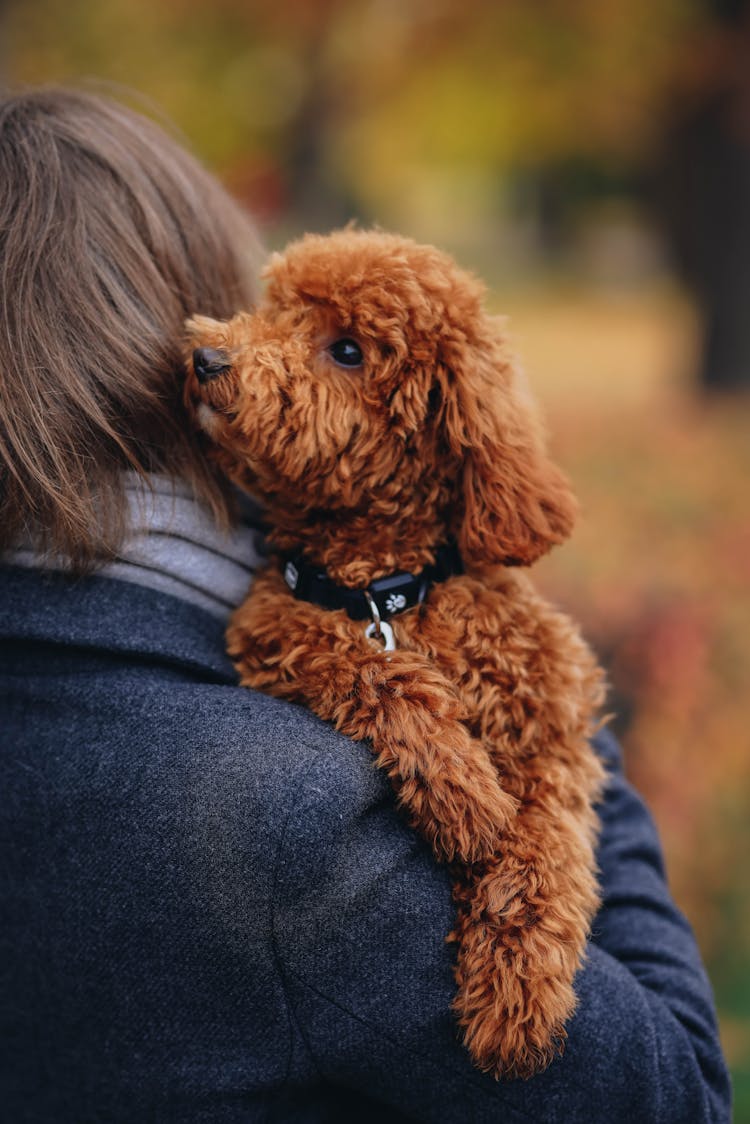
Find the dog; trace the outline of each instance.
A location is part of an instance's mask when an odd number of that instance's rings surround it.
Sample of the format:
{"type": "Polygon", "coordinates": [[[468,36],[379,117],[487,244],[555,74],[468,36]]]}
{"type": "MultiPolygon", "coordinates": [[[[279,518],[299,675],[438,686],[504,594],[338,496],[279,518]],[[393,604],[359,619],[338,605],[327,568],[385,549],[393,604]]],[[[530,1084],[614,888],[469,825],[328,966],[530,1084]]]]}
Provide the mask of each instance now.
{"type": "Polygon", "coordinates": [[[274,556],[230,621],[227,646],[243,685],[306,705],[345,734],[369,743],[410,823],[450,867],[456,905],[455,1013],[474,1063],[497,1076],[531,1076],[562,1050],[575,999],[573,984],[599,900],[594,855],[602,768],[590,744],[603,696],[603,674],[574,624],[536,593],[523,569],[570,534],[577,507],[563,474],[546,457],[536,414],[524,397],[499,322],[483,311],[483,285],[438,250],[386,232],[348,229],[325,236],[307,235],[269,260],[266,294],[259,308],[222,323],[197,315],[188,324],[185,401],[223,474],[264,503],[274,556]]]}

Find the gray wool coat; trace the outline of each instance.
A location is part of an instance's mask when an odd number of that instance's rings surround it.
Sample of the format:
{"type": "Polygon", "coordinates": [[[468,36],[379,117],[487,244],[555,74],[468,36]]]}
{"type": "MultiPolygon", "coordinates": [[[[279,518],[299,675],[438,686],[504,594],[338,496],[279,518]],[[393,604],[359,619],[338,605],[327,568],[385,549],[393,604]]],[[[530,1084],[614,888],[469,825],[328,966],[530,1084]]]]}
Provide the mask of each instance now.
{"type": "Polygon", "coordinates": [[[729,1092],[710,990],[690,929],[670,899],[655,830],[643,805],[623,777],[618,748],[606,734],[596,742],[610,769],[599,854],[604,900],[577,985],[579,1001],[563,1056],[531,1081],[496,1081],[473,1069],[450,1014],[452,898],[447,874],[399,817],[388,783],[375,769],[367,746],[349,741],[304,711],[241,689],[224,654],[221,624],[180,599],[101,576],[79,581],[7,567],[0,574],[0,1119],[10,1122],[161,1124],[383,1121],[690,1124],[729,1120],[729,1092]]]}

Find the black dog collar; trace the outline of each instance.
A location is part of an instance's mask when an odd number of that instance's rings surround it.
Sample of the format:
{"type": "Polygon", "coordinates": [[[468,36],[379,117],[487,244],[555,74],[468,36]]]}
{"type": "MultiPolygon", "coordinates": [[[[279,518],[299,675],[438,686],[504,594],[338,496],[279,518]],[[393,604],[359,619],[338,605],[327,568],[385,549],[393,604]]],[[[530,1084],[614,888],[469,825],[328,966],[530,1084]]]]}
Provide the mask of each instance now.
{"type": "Polygon", "coordinates": [[[373,616],[369,598],[374,601],[381,619],[385,620],[422,602],[431,586],[452,576],[463,573],[462,561],[455,543],[437,547],[435,563],[427,566],[418,574],[400,571],[374,581],[365,590],[348,588],[335,583],[326,572],[307,563],[298,555],[286,560],[283,573],[286,583],[298,599],[309,601],[328,609],[344,609],[353,620],[371,620],[373,616]]]}

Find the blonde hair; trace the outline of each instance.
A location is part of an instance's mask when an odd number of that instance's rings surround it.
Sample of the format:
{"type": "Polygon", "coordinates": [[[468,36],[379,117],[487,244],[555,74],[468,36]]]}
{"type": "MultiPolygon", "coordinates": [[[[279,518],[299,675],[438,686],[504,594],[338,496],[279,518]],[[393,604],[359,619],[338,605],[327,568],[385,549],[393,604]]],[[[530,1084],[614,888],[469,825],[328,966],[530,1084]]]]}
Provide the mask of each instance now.
{"type": "Polygon", "coordinates": [[[228,519],[227,492],[204,457],[181,407],[183,321],[196,312],[223,319],[254,303],[258,244],[250,221],[207,171],[160,127],[117,102],[81,91],[50,89],[0,97],[0,550],[26,537],[40,549],[63,557],[75,571],[85,571],[115,553],[128,526],[123,471],[165,472],[186,480],[222,523],[228,519]]]}

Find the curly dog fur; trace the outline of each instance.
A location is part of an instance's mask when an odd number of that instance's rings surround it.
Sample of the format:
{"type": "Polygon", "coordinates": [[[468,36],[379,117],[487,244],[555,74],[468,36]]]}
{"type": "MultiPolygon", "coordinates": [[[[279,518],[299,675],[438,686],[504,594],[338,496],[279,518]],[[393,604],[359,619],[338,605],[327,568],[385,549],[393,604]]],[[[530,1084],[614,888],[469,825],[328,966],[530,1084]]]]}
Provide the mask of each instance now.
{"type": "Polygon", "coordinates": [[[243,684],[306,705],[349,736],[369,742],[410,822],[451,867],[457,911],[456,1014],[475,1064],[496,1074],[527,1076],[543,1068],[560,1048],[575,1004],[573,983],[598,901],[594,856],[597,823],[593,807],[603,776],[589,742],[603,693],[601,672],[571,621],[542,600],[518,566],[528,565],[570,533],[576,507],[564,477],[545,457],[536,418],[519,393],[499,325],[482,310],[483,286],[436,249],[380,232],[345,230],[326,237],[307,236],[270,260],[266,298],[258,310],[221,323],[197,316],[189,324],[190,348],[213,348],[219,357],[217,376],[200,381],[189,358],[185,395],[224,473],[264,503],[278,555],[297,549],[342,585],[360,589],[394,571],[418,572],[433,562],[438,545],[456,540],[465,572],[433,586],[422,604],[392,618],[397,651],[386,653],[345,613],[295,599],[283,580],[280,561],[273,559],[229,624],[228,644],[243,684]],[[341,338],[357,343],[362,361],[353,367],[335,360],[341,338]]]}

